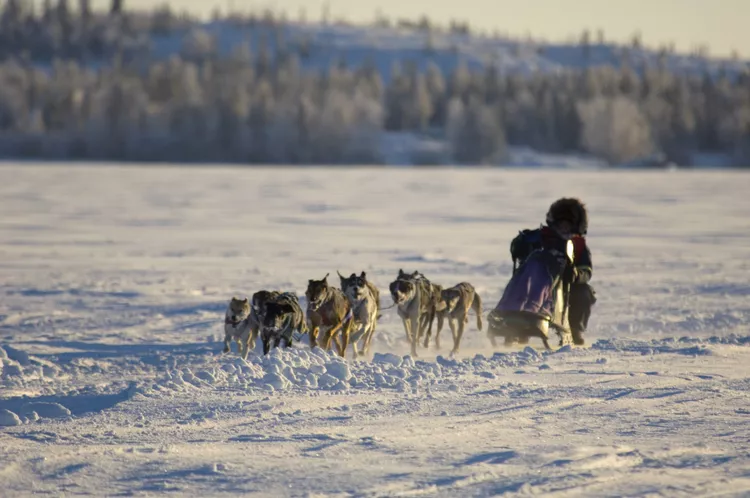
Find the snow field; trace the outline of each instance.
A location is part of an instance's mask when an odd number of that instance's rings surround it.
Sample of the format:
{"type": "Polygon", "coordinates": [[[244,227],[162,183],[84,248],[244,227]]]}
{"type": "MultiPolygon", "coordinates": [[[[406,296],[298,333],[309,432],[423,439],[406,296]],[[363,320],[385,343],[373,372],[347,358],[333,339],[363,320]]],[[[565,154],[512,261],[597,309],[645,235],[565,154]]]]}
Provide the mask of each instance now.
{"type": "Polygon", "coordinates": [[[0,482],[7,497],[39,494],[212,496],[246,494],[261,496],[746,496],[748,492],[750,340],[746,174],[741,172],[679,172],[405,169],[315,169],[6,164],[0,168],[0,482]],[[471,320],[457,356],[449,359],[450,332],[441,331],[442,350],[420,348],[412,359],[395,309],[384,310],[374,338],[372,358],[353,361],[302,344],[261,357],[258,347],[244,362],[235,352],[222,356],[223,314],[229,298],[269,287],[292,291],[302,298],[307,279],[365,270],[381,291],[381,305],[392,304],[385,290],[400,268],[419,271],[444,287],[468,280],[478,289],[486,309],[495,305],[511,271],[507,244],[519,229],[539,224],[549,202],[562,195],[580,195],[591,209],[591,242],[597,298],[586,347],[544,352],[539,344],[495,350],[471,320]]]}

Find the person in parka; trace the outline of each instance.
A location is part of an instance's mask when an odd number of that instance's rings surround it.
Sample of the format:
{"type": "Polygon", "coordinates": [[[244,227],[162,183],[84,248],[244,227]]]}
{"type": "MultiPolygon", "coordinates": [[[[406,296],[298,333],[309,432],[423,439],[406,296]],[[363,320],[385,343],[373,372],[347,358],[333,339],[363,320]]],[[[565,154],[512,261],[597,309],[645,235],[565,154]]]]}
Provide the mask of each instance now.
{"type": "Polygon", "coordinates": [[[574,344],[581,345],[585,343],[583,335],[587,328],[593,306],[596,301],[595,291],[589,283],[593,275],[593,267],[591,253],[587,245],[588,215],[585,205],[577,198],[561,198],[552,203],[546,215],[546,224],[535,230],[524,229],[512,240],[510,249],[514,264],[514,274],[534,250],[561,247],[565,241],[571,240],[574,248],[573,267],[573,276],[568,297],[568,319],[574,344]]]}

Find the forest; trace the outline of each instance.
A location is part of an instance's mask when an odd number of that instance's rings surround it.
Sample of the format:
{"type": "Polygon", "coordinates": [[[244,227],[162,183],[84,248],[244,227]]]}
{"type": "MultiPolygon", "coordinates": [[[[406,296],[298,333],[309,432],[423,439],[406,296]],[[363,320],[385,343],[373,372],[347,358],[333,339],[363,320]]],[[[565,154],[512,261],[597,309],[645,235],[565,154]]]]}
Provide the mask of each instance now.
{"type": "MultiPolygon", "coordinates": [[[[733,166],[750,165],[750,73],[693,74],[677,71],[663,63],[640,65],[629,60],[625,51],[619,65],[599,65],[526,75],[508,73],[492,63],[478,70],[460,62],[448,72],[431,62],[421,68],[407,57],[394,66],[387,81],[372,61],[344,62],[314,69],[304,66],[310,43],[302,37],[289,37],[291,20],[278,16],[225,16],[220,22],[234,23],[261,34],[261,43],[238,42],[227,54],[219,51],[212,36],[194,19],[163,6],[148,12],[128,12],[120,0],[114,0],[109,11],[92,11],[88,0],[47,2],[37,7],[20,0],[0,1],[0,154],[3,158],[191,162],[224,162],[258,164],[383,164],[383,134],[401,132],[437,137],[446,142],[449,158],[418,158],[414,161],[477,165],[501,165],[509,146],[526,146],[542,152],[589,154],[614,166],[654,155],[681,166],[691,166],[697,153],[723,154],[733,166]],[[180,36],[179,50],[164,60],[150,56],[150,41],[159,36],[180,36]]],[[[590,39],[581,37],[581,51],[589,50],[590,39]]],[[[456,23],[450,29],[468,32],[470,28],[456,23]]],[[[412,29],[426,29],[416,21],[412,29]]]]}

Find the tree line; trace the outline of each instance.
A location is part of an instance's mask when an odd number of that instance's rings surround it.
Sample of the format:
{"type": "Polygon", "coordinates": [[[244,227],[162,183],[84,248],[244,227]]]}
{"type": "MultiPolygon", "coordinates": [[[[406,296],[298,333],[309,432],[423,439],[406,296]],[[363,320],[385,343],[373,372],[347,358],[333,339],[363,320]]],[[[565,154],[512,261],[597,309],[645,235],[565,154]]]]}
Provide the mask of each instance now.
{"type": "MultiPolygon", "coordinates": [[[[316,69],[303,68],[304,44],[274,52],[242,42],[224,56],[216,51],[210,35],[186,19],[161,9],[139,24],[138,17],[122,15],[122,4],[116,0],[107,14],[93,14],[84,0],[73,15],[63,0],[53,6],[47,1],[39,13],[29,11],[20,0],[7,0],[0,20],[0,152],[5,157],[147,161],[307,164],[377,164],[383,162],[382,132],[412,132],[444,137],[449,147],[447,161],[463,164],[497,164],[506,157],[508,145],[528,146],[544,152],[586,152],[616,164],[658,154],[680,165],[689,165],[694,152],[720,152],[739,165],[750,164],[750,74],[681,74],[662,64],[636,67],[623,60],[621,67],[602,66],[525,76],[506,74],[492,64],[477,71],[462,62],[446,73],[434,62],[423,70],[407,59],[395,65],[387,82],[369,61],[316,69]],[[165,61],[137,58],[139,43],[159,30],[165,33],[188,28],[180,53],[165,61]],[[91,54],[109,61],[104,65],[89,64],[91,54]],[[47,33],[36,39],[28,33],[47,33]],[[47,66],[37,63],[49,57],[47,66]]],[[[278,30],[279,20],[255,25],[249,29],[278,30]]]]}

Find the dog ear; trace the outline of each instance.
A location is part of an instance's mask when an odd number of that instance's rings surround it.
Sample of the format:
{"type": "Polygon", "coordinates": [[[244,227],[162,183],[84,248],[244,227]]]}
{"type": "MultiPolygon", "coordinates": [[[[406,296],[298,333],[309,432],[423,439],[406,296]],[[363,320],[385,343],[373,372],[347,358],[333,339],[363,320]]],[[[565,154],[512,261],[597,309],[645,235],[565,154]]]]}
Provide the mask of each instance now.
{"type": "Polygon", "coordinates": [[[326,282],[328,277],[330,273],[328,273],[323,277],[322,281],[326,282]]]}
{"type": "Polygon", "coordinates": [[[242,301],[245,303],[249,303],[249,301],[248,297],[245,297],[242,301]]]}
{"type": "Polygon", "coordinates": [[[362,279],[366,279],[366,275],[365,271],[362,271],[360,275],[360,276],[362,279]]]}
{"type": "Polygon", "coordinates": [[[346,280],[346,278],[340,274],[340,273],[337,269],[337,273],[340,278],[341,281],[344,282],[342,281],[346,280]]]}

